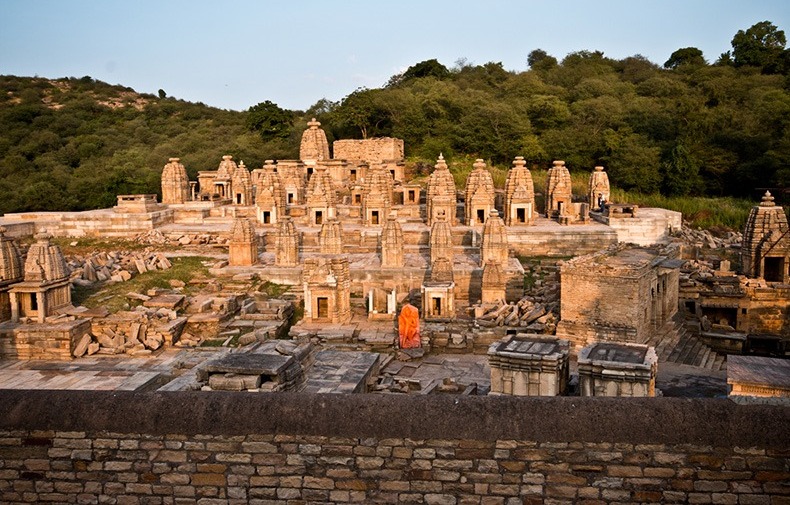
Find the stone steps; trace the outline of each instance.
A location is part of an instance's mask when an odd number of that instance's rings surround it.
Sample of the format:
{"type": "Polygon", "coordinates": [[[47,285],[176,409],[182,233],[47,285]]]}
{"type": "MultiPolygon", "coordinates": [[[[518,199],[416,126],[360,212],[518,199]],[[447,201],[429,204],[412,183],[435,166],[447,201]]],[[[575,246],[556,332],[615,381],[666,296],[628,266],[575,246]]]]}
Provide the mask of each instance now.
{"type": "Polygon", "coordinates": [[[670,354],[666,361],[681,364],[699,367],[714,371],[723,370],[726,365],[726,356],[720,355],[713,350],[695,335],[687,332],[670,354]]]}
{"type": "Polygon", "coordinates": [[[654,347],[660,362],[667,362],[694,366],[716,371],[724,369],[726,365],[726,357],[715,352],[687,328],[681,315],[677,315],[658,330],[646,344],[654,347]]]}

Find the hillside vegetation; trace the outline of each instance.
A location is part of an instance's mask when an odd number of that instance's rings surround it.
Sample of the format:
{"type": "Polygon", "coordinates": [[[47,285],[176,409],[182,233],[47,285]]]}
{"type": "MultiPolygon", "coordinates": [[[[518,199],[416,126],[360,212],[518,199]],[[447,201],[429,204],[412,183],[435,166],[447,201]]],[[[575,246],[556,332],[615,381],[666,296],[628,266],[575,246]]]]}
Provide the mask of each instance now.
{"type": "MultiPolygon", "coordinates": [[[[330,139],[393,136],[405,139],[410,171],[425,176],[440,151],[449,160],[459,185],[476,157],[488,161],[500,187],[512,159],[521,154],[535,170],[548,167],[552,159],[564,159],[573,173],[587,173],[597,164],[605,165],[619,196],[643,203],[660,202],[677,209],[694,201],[687,197],[745,197],[754,201],[764,189],[790,186],[790,100],[789,85],[790,55],[783,32],[767,21],[734,34],[732,51],[709,63],[697,48],[680,48],[661,66],[638,55],[616,61],[597,51],[576,51],[559,60],[539,49],[524,55],[530,69],[510,72],[499,63],[472,64],[461,60],[450,68],[435,60],[419,62],[378,89],[358,89],[337,103],[322,99],[305,111],[287,111],[266,100],[243,112],[228,111],[165,97],[142,94],[85,77],[54,80],[0,76],[0,212],[31,210],[75,210],[111,206],[117,194],[159,192],[159,172],[170,156],[180,156],[194,180],[197,170],[214,170],[223,154],[232,154],[253,169],[268,159],[297,159],[299,140],[309,118],[318,117],[330,139]]],[[[749,205],[733,200],[726,204],[740,213],[749,205]]],[[[695,206],[703,212],[711,200],[696,200],[695,206]]]]}

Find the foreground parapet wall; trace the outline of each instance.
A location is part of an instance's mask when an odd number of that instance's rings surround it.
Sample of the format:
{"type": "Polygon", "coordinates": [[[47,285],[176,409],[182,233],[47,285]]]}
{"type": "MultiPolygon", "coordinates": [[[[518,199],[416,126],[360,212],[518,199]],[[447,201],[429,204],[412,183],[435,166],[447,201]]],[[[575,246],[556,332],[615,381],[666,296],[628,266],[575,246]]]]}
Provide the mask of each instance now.
{"type": "Polygon", "coordinates": [[[776,406],[738,406],[726,400],[645,399],[417,397],[408,396],[217,393],[147,393],[26,391],[0,391],[0,501],[111,502],[135,503],[171,497],[211,499],[211,503],[257,500],[408,503],[480,503],[482,496],[494,496],[497,504],[513,498],[527,504],[551,498],[633,501],[717,502],[728,494],[740,495],[741,502],[766,499],[764,495],[786,496],[790,472],[790,409],[776,406]]]}

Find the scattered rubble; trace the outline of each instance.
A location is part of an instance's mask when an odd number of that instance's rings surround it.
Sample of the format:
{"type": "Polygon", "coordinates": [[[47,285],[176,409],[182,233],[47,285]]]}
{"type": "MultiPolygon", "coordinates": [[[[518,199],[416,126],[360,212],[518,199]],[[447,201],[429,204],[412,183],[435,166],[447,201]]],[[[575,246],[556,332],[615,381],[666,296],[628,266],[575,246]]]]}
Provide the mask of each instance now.
{"type": "Polygon", "coordinates": [[[228,237],[222,236],[217,234],[201,233],[191,234],[175,233],[165,234],[158,230],[152,230],[134,237],[133,241],[141,244],[161,246],[172,246],[181,247],[189,245],[227,245],[229,241],[228,237]]]}
{"type": "Polygon", "coordinates": [[[148,252],[113,252],[98,252],[86,257],[80,256],[71,256],[67,263],[71,271],[70,278],[75,285],[88,286],[98,282],[124,282],[141,273],[154,270],[168,270],[172,265],[163,253],[148,252]]]}
{"type": "Polygon", "coordinates": [[[74,357],[81,357],[85,355],[102,354],[110,355],[125,354],[136,356],[148,355],[166,345],[172,345],[178,341],[186,324],[186,317],[179,317],[175,311],[165,308],[151,308],[140,306],[131,311],[123,311],[104,317],[92,319],[90,333],[83,336],[75,347],[73,353],[74,357]]]}
{"type": "Polygon", "coordinates": [[[691,246],[704,247],[710,249],[735,248],[740,248],[743,236],[741,232],[732,231],[726,232],[724,237],[718,237],[709,231],[691,228],[684,224],[676,236],[686,244],[691,246]]]}
{"type": "Polygon", "coordinates": [[[504,326],[523,327],[533,332],[550,334],[554,332],[558,319],[559,304],[555,302],[546,303],[536,302],[531,296],[527,296],[517,302],[508,304],[500,301],[496,304],[483,305],[476,307],[476,321],[479,326],[488,327],[504,326]]]}

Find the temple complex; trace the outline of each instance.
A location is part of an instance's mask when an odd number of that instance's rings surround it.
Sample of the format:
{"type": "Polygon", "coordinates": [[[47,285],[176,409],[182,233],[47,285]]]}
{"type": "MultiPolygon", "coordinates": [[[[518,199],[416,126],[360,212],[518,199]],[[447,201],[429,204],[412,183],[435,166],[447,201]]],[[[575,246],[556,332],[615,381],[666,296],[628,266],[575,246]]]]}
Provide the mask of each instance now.
{"type": "MultiPolygon", "coordinates": [[[[607,172],[595,166],[585,194],[574,195],[568,167],[556,160],[548,171],[544,193],[536,195],[532,173],[523,157],[515,156],[504,186],[498,189],[484,160],[476,160],[460,194],[448,163],[440,153],[430,174],[410,180],[399,139],[337,140],[331,147],[319,122],[312,120],[303,134],[299,160],[268,160],[253,170],[225,154],[216,171],[198,171],[197,181],[189,181],[179,158],[171,158],[162,171],[162,204],[155,195],[119,195],[116,207],[94,211],[8,215],[0,221],[9,231],[0,233],[0,305],[0,349],[5,357],[46,359],[120,354],[143,357],[208,343],[255,354],[268,339],[290,341],[301,348],[299,359],[264,358],[238,377],[227,362],[199,382],[199,388],[264,390],[268,381],[298,389],[308,388],[310,369],[358,378],[337,390],[412,392],[417,382],[402,363],[445,354],[469,354],[482,368],[474,382],[441,382],[442,391],[471,394],[563,394],[652,396],[662,362],[688,364],[718,372],[726,366],[725,355],[757,348],[781,354],[790,340],[790,289],[787,284],[790,247],[783,209],[767,194],[751,213],[740,244],[741,268],[729,267],[734,253],[714,263],[711,275],[688,274],[688,268],[700,268],[699,251],[679,243],[680,213],[612,201],[607,172]],[[139,274],[170,268],[185,251],[200,256],[207,273],[189,282],[172,279],[171,288],[128,294],[124,310],[110,312],[73,306],[69,284],[122,283],[139,274]],[[110,237],[131,239],[157,250],[89,259],[70,257],[67,264],[44,230],[57,237],[110,237]],[[408,306],[409,348],[399,349],[398,316],[408,306]],[[394,355],[397,367],[378,375],[379,354],[394,355]],[[298,380],[287,371],[261,365],[288,361],[303,374],[298,380]],[[36,236],[38,240],[28,247],[9,238],[36,236]],[[309,345],[327,353],[319,365],[309,345]],[[363,366],[351,374],[349,362],[363,366]]],[[[440,388],[437,382],[419,383],[426,393],[440,388]]],[[[323,377],[316,391],[335,391],[323,377]]],[[[170,387],[188,387],[186,379],[170,387]]]]}

